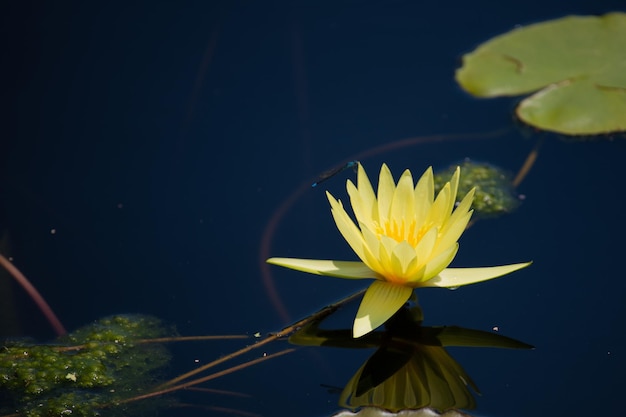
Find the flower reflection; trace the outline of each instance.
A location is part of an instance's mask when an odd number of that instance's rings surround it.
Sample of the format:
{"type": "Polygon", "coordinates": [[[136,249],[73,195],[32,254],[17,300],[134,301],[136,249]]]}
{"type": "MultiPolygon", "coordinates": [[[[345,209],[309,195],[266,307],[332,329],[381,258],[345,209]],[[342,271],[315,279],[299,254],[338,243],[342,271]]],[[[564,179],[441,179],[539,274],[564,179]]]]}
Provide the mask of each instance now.
{"type": "Polygon", "coordinates": [[[525,263],[483,268],[448,268],[458,250],[458,240],[465,229],[472,214],[471,206],[474,195],[473,188],[455,208],[460,171],[459,167],[435,198],[433,173],[431,168],[426,170],[415,186],[410,171],[406,169],[396,185],[388,166],[382,165],[376,195],[365,171],[358,163],[358,187],[348,180],[347,189],[357,223],[350,218],[340,201],[327,192],[334,219],[339,230],[362,262],[354,262],[283,258],[271,258],[266,262],[305,272],[350,279],[375,278],[366,292],[355,319],[353,327],[353,337],[360,337],[370,332],[385,322],[409,299],[415,287],[443,287],[454,288],[499,277],[529,265],[525,263]]]}
{"type": "Polygon", "coordinates": [[[426,327],[421,325],[421,310],[416,306],[410,308],[402,308],[386,323],[384,331],[376,331],[358,339],[351,338],[350,330],[325,330],[319,328],[319,322],[311,323],[289,338],[293,344],[354,348],[377,348],[376,352],[363,364],[346,385],[341,394],[339,404],[350,409],[374,406],[394,412],[402,410],[428,408],[440,411],[452,409],[471,409],[475,407],[475,400],[471,391],[479,392],[475,383],[462,367],[446,351],[445,346],[463,346],[532,349],[531,345],[497,334],[452,326],[426,327]]]}

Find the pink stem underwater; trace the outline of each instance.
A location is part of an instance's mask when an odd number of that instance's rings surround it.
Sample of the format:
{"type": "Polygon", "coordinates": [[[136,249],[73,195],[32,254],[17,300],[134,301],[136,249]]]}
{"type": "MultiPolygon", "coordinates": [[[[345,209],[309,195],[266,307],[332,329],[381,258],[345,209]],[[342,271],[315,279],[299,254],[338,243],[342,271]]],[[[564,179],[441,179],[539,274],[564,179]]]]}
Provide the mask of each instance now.
{"type": "Polygon", "coordinates": [[[0,254],[0,263],[16,280],[33,300],[42,312],[53,328],[58,336],[61,336],[67,334],[67,332],[62,324],[45,300],[38,291],[22,273],[6,258],[0,254]]]}

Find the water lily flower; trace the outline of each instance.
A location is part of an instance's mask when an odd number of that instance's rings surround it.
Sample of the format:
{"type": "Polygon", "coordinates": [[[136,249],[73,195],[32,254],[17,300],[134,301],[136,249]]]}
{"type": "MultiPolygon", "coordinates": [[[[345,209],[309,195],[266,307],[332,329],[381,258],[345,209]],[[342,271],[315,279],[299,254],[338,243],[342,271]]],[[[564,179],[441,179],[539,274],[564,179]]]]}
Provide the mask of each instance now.
{"type": "Polygon", "coordinates": [[[528,266],[531,262],[480,268],[448,268],[458,250],[458,240],[466,228],[472,214],[471,206],[475,190],[470,191],[455,208],[460,169],[459,167],[434,199],[434,183],[432,167],[427,169],[414,187],[411,171],[405,170],[396,185],[388,167],[383,163],[379,176],[378,189],[376,195],[363,167],[358,164],[357,186],[348,180],[347,189],[357,224],[353,222],[340,201],[327,192],[333,217],[340,232],[361,261],[345,261],[286,258],[270,258],[266,262],[308,273],[351,279],[375,279],[368,288],[359,307],[353,327],[353,334],[355,338],[366,334],[381,325],[405,304],[417,287],[441,287],[454,288],[495,278],[528,266]]]}

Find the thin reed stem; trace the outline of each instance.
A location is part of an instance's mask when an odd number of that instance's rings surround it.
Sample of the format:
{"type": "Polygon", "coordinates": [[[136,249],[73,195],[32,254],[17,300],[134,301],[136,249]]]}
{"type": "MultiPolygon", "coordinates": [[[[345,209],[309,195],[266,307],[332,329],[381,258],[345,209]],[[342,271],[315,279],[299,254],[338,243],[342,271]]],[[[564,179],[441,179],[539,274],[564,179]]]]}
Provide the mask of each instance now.
{"type": "Polygon", "coordinates": [[[138,396],[119,401],[118,404],[127,403],[150,398],[162,395],[183,389],[223,376],[273,358],[295,351],[295,348],[289,348],[269,355],[263,356],[218,372],[211,374],[210,375],[166,388],[154,391],[138,396]]]}
{"type": "Polygon", "coordinates": [[[361,295],[366,291],[363,289],[339,301],[326,307],[311,315],[281,330],[280,332],[271,334],[264,339],[252,345],[249,345],[237,351],[222,357],[170,380],[158,387],[163,388],[170,386],[213,367],[253,350],[266,345],[274,341],[289,335],[311,321],[325,317],[337,310],[339,307],[361,295]]]}
{"type": "MultiPolygon", "coordinates": [[[[145,339],[141,339],[131,342],[137,344],[164,343],[168,343],[190,341],[222,340],[243,339],[247,339],[251,337],[248,335],[210,335],[206,336],[180,336],[145,339]]],[[[70,351],[80,351],[88,346],[84,344],[79,345],[65,346],[55,346],[54,349],[59,352],[70,351]]],[[[112,343],[114,342],[102,342],[102,344],[112,343]]]]}

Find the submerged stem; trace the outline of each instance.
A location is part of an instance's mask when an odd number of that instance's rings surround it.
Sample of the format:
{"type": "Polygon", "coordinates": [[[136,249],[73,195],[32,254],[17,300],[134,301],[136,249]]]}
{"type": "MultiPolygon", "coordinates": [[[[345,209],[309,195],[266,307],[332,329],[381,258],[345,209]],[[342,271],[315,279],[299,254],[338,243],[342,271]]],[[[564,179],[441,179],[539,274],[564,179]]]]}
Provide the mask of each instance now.
{"type": "Polygon", "coordinates": [[[166,394],[172,392],[183,389],[220,377],[270,359],[295,351],[295,348],[290,348],[278,352],[255,359],[209,375],[204,377],[193,380],[183,383],[147,393],[139,396],[129,398],[125,400],[119,401],[119,404],[131,402],[145,399],[166,394]]]}
{"type": "Polygon", "coordinates": [[[538,153],[542,143],[541,138],[536,144],[528,155],[525,161],[520,169],[517,174],[512,183],[513,187],[516,188],[518,187],[529,172],[538,157],[538,153]]]}
{"type": "MultiPolygon", "coordinates": [[[[144,339],[135,340],[131,343],[138,344],[165,343],[191,341],[220,340],[243,339],[247,339],[251,336],[245,335],[210,335],[208,336],[179,336],[144,339]]],[[[78,351],[90,347],[84,343],[79,345],[65,346],[55,346],[54,349],[59,352],[72,351],[78,351]]],[[[114,342],[101,342],[104,344],[114,342]]]]}
{"type": "Polygon", "coordinates": [[[307,317],[287,327],[283,328],[280,332],[271,334],[264,339],[252,345],[249,345],[237,351],[222,357],[200,367],[172,379],[161,385],[159,388],[165,388],[204,371],[229,360],[237,357],[254,349],[264,346],[271,342],[287,336],[301,327],[312,321],[325,317],[335,311],[341,306],[346,303],[363,294],[366,289],[363,289],[333,304],[329,305],[307,317]]]}
{"type": "Polygon", "coordinates": [[[35,303],[56,332],[58,336],[62,336],[68,333],[49,305],[34,286],[30,282],[7,258],[0,254],[0,263],[15,279],[18,283],[27,293],[35,303]]]}
{"type": "Polygon", "coordinates": [[[218,340],[242,339],[246,339],[250,337],[249,335],[245,335],[219,335],[197,336],[181,336],[165,337],[149,339],[142,339],[137,341],[137,343],[168,343],[172,342],[195,341],[218,340]]]}

